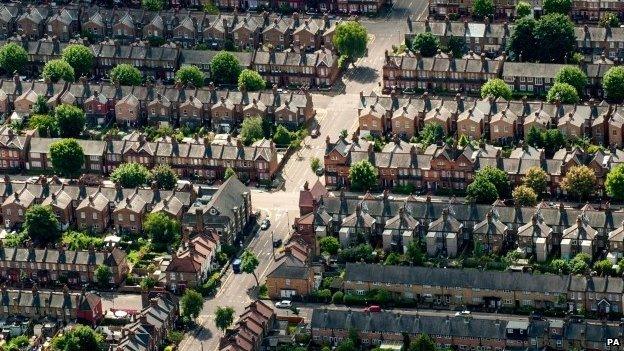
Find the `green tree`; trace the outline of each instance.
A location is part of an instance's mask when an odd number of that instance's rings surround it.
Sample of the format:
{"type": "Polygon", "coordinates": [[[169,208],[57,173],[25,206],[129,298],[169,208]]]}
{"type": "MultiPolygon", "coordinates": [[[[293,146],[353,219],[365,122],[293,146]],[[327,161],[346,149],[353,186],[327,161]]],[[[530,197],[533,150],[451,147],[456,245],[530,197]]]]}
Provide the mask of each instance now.
{"type": "Polygon", "coordinates": [[[67,82],[73,82],[75,79],[75,73],[73,68],[66,61],[59,59],[47,61],[44,66],[42,74],[44,78],[48,79],[52,82],[55,83],[62,79],[67,82]]]}
{"type": "Polygon", "coordinates": [[[378,170],[367,160],[361,160],[351,165],[349,172],[349,180],[351,183],[351,188],[355,190],[368,190],[377,186],[379,177],[378,170]]]}
{"type": "Polygon", "coordinates": [[[341,55],[346,55],[350,60],[354,61],[358,58],[364,56],[368,40],[368,34],[366,28],[358,22],[354,21],[345,21],[340,23],[336,27],[335,34],[332,40],[334,47],[336,47],[341,55]]]}
{"type": "Polygon", "coordinates": [[[620,26],[620,22],[618,17],[615,13],[609,12],[608,12],[601,17],[599,21],[599,25],[606,28],[616,28],[620,26]]]}
{"type": "Polygon", "coordinates": [[[79,137],[82,132],[83,132],[86,121],[85,113],[77,106],[66,104],[61,104],[55,108],[54,113],[61,137],[67,138],[70,137],[79,137]]]}
{"type": "Polygon", "coordinates": [[[111,268],[105,265],[98,265],[95,271],[95,277],[97,282],[100,286],[104,286],[108,285],[112,276],[112,273],[111,268]]]}
{"type": "Polygon", "coordinates": [[[24,335],[19,335],[12,338],[6,343],[1,347],[2,351],[17,351],[24,350],[29,344],[29,340],[28,336],[24,335]]]}
{"type": "Polygon", "coordinates": [[[50,149],[50,153],[52,164],[54,171],[62,176],[73,178],[79,175],[84,163],[84,154],[82,148],[75,139],[62,139],[51,144],[50,149]]]}
{"type": "Polygon", "coordinates": [[[591,262],[591,257],[588,255],[584,253],[578,253],[570,262],[570,272],[573,274],[585,274],[587,271],[589,267],[589,263],[591,262]]]}
{"type": "Polygon", "coordinates": [[[135,163],[126,163],[119,166],[111,173],[110,178],[111,181],[121,184],[122,187],[127,188],[133,188],[146,185],[151,181],[151,173],[146,167],[141,164],[135,163]]]}
{"type": "Polygon", "coordinates": [[[532,15],[532,5],[525,1],[519,1],[516,5],[515,9],[516,11],[516,18],[520,18],[532,15]]]}
{"type": "Polygon", "coordinates": [[[224,172],[224,180],[228,179],[233,176],[236,176],[236,174],[234,170],[230,167],[227,167],[225,171],[224,172]]]}
{"type": "Polygon", "coordinates": [[[567,83],[575,88],[579,96],[583,96],[584,89],[588,82],[587,76],[585,74],[579,67],[573,66],[565,66],[556,74],[555,79],[555,83],[567,83]]]}
{"type": "Polygon", "coordinates": [[[478,19],[482,19],[485,17],[492,17],[494,13],[495,8],[493,0],[474,0],[472,7],[473,15],[478,19]]]}
{"type": "Polygon", "coordinates": [[[151,239],[152,245],[156,251],[164,251],[169,247],[175,247],[179,241],[180,233],[180,224],[177,220],[172,218],[161,212],[157,212],[155,213],[149,213],[146,217],[143,226],[144,233],[151,239]]]}
{"type": "Polygon", "coordinates": [[[523,179],[523,184],[528,187],[534,190],[534,191],[538,196],[544,193],[547,189],[548,184],[549,180],[549,175],[541,168],[537,166],[529,168],[523,179]]]}
{"type": "Polygon", "coordinates": [[[549,90],[547,94],[547,101],[550,103],[554,103],[558,101],[565,104],[575,104],[579,102],[580,98],[576,89],[572,85],[565,83],[555,83],[549,90]]]}
{"type": "Polygon", "coordinates": [[[316,173],[321,167],[320,159],[317,157],[312,157],[310,160],[310,167],[312,171],[316,174],[316,173]]]}
{"type": "Polygon", "coordinates": [[[551,261],[549,269],[552,273],[557,274],[569,274],[570,270],[570,263],[567,261],[563,259],[556,259],[552,261],[551,261]]]}
{"type": "Polygon", "coordinates": [[[83,45],[77,44],[69,44],[62,52],[62,59],[68,63],[74,70],[75,74],[78,76],[88,75],[93,69],[95,60],[94,55],[91,49],[83,45]]]}
{"type": "Polygon", "coordinates": [[[86,350],[99,351],[105,350],[107,347],[103,336],[87,325],[78,324],[70,330],[63,333],[58,333],[51,341],[51,347],[52,351],[82,351],[86,350]]]}
{"type": "Polygon", "coordinates": [[[547,150],[547,154],[551,152],[554,153],[555,151],[560,149],[566,145],[566,138],[562,131],[558,129],[549,129],[547,130],[541,131],[540,136],[542,140],[541,145],[547,150]]]}
{"type": "Polygon", "coordinates": [[[221,51],[214,56],[210,63],[211,75],[212,79],[217,83],[224,84],[236,84],[241,70],[240,63],[236,57],[231,53],[225,51],[221,51]]]}
{"type": "Polygon", "coordinates": [[[101,248],[104,246],[104,242],[102,238],[95,236],[91,236],[86,233],[82,232],[72,231],[63,232],[61,242],[70,250],[86,250],[92,247],[95,248],[101,248]]]}
{"type": "Polygon", "coordinates": [[[412,264],[418,266],[423,264],[424,260],[424,255],[418,243],[414,241],[411,241],[407,246],[405,253],[406,259],[412,264]]]}
{"type": "Polygon", "coordinates": [[[331,255],[333,255],[337,254],[341,246],[339,241],[338,240],[338,239],[332,236],[324,236],[326,237],[322,237],[319,241],[319,245],[321,252],[325,252],[331,255]]]}
{"type": "Polygon", "coordinates": [[[332,299],[332,303],[335,304],[343,303],[344,297],[344,293],[340,292],[342,291],[337,291],[333,294],[332,299]]]}
{"type": "Polygon", "coordinates": [[[514,60],[521,61],[534,61],[538,56],[536,50],[535,50],[537,43],[535,36],[535,29],[537,22],[531,17],[523,17],[515,21],[514,27],[507,45],[507,49],[510,53],[510,55],[514,60]]]}
{"type": "Polygon", "coordinates": [[[436,123],[426,123],[420,133],[419,140],[425,147],[435,143],[443,141],[445,136],[444,128],[440,124],[436,123]]]}
{"type": "Polygon", "coordinates": [[[416,35],[412,42],[412,51],[419,51],[422,56],[426,57],[430,57],[434,56],[437,52],[440,44],[438,39],[433,33],[429,32],[424,32],[416,35]]]}
{"type": "Polygon", "coordinates": [[[603,259],[605,260],[600,260],[595,262],[593,268],[600,276],[608,276],[614,274],[613,265],[609,259],[603,259]]]}
{"type": "Polygon", "coordinates": [[[534,190],[529,187],[524,185],[520,185],[515,188],[512,193],[513,198],[515,203],[521,206],[529,206],[531,207],[537,205],[537,196],[534,190]]]}
{"type": "Polygon", "coordinates": [[[49,243],[55,243],[60,237],[60,224],[52,208],[48,206],[36,205],[32,205],[26,210],[24,223],[23,226],[24,233],[34,242],[39,245],[46,245],[49,243]]]}
{"type": "Polygon", "coordinates": [[[610,101],[617,102],[621,102],[624,98],[624,67],[620,66],[616,66],[611,68],[604,74],[602,82],[602,86],[607,97],[610,101]]]}
{"type": "Polygon", "coordinates": [[[495,186],[490,182],[484,178],[475,178],[472,183],[469,184],[467,188],[467,197],[471,200],[477,203],[491,204],[498,198],[498,194],[495,186]]]}
{"type": "Polygon", "coordinates": [[[481,90],[481,97],[486,98],[492,96],[496,98],[502,97],[506,100],[510,100],[512,96],[512,92],[509,86],[501,79],[497,78],[489,79],[485,84],[482,85],[481,90]]]}
{"type": "Polygon", "coordinates": [[[290,144],[292,139],[291,137],[291,133],[282,125],[278,125],[278,126],[275,133],[274,132],[273,141],[278,145],[284,146],[290,144]]]}
{"type": "Polygon", "coordinates": [[[494,185],[496,189],[499,196],[503,197],[508,195],[510,189],[509,180],[506,172],[501,169],[490,166],[486,166],[480,170],[475,174],[475,179],[484,179],[494,185]]]}
{"type": "Polygon", "coordinates": [[[30,117],[28,123],[29,128],[34,129],[38,131],[40,137],[53,138],[58,136],[58,128],[54,117],[46,114],[35,114],[30,117]]]}
{"type": "Polygon", "coordinates": [[[534,126],[532,126],[527,134],[526,140],[527,144],[536,148],[541,146],[542,144],[542,139],[540,130],[538,129],[534,126]]]}
{"type": "Polygon", "coordinates": [[[571,59],[576,43],[576,37],[574,31],[574,25],[568,16],[556,13],[543,16],[537,23],[535,27],[534,34],[537,45],[540,49],[536,50],[541,57],[541,61],[546,63],[555,62],[559,63],[564,62],[566,58],[571,59]]]}
{"type": "Polygon", "coordinates": [[[155,279],[150,276],[147,276],[143,278],[140,283],[140,286],[143,291],[149,291],[153,289],[156,286],[157,282],[155,279]]]}
{"type": "Polygon", "coordinates": [[[569,14],[572,7],[572,0],[543,0],[543,9],[545,14],[550,14],[555,13],[565,15],[567,16],[569,14]]]}
{"type": "Polygon", "coordinates": [[[348,339],[344,339],[341,343],[336,346],[335,351],[354,351],[358,350],[355,345],[353,341],[351,339],[347,338],[348,339]]]}
{"type": "Polygon", "coordinates": [[[162,0],[142,0],[141,3],[143,8],[150,11],[159,11],[163,10],[165,2],[162,0]]]}
{"type": "Polygon", "coordinates": [[[240,137],[244,145],[250,145],[254,142],[263,138],[264,137],[263,124],[262,118],[258,116],[254,117],[249,117],[244,119],[241,126],[240,137]]]}
{"type": "Polygon", "coordinates": [[[362,262],[360,261],[368,262],[372,262],[375,257],[373,247],[369,244],[363,243],[356,246],[349,247],[344,249],[340,251],[339,255],[339,259],[344,262],[362,262]]]}
{"type": "Polygon", "coordinates": [[[192,65],[184,65],[176,72],[175,77],[176,82],[185,85],[191,84],[195,87],[202,87],[204,84],[205,76],[203,72],[196,66],[192,65]]]}
{"type": "Polygon", "coordinates": [[[9,74],[13,74],[15,72],[22,72],[26,66],[28,62],[28,53],[22,46],[15,43],[7,43],[0,48],[0,68],[9,74]]]}
{"type": "Polygon", "coordinates": [[[259,264],[259,261],[256,255],[250,250],[246,249],[241,256],[241,267],[240,265],[242,271],[248,274],[252,274],[256,282],[256,286],[258,286],[259,282],[255,271],[259,264]]]}
{"type": "Polygon", "coordinates": [[[249,69],[243,69],[238,78],[238,86],[239,90],[254,91],[264,90],[266,86],[266,82],[259,73],[253,70],[249,69]]]}
{"type": "Polygon", "coordinates": [[[191,289],[186,289],[180,301],[181,315],[189,319],[194,320],[198,317],[203,307],[203,298],[201,294],[196,291],[191,289]]]}
{"type": "Polygon", "coordinates": [[[109,73],[110,79],[117,84],[124,85],[137,86],[142,84],[143,78],[141,73],[138,69],[133,66],[129,64],[117,64],[109,73]]]}
{"type": "Polygon", "coordinates": [[[583,200],[593,194],[596,188],[597,181],[595,173],[592,169],[584,165],[579,166],[572,166],[566,174],[561,183],[561,188],[566,191],[569,195],[583,200]]]}
{"type": "Polygon", "coordinates": [[[224,307],[218,306],[215,315],[215,324],[224,334],[226,329],[230,327],[234,321],[234,312],[235,312],[233,308],[228,306],[224,307]]]}
{"type": "Polygon", "coordinates": [[[410,348],[409,351],[436,351],[436,347],[435,343],[428,334],[421,334],[410,344],[410,348]]]}
{"type": "Polygon", "coordinates": [[[151,172],[151,177],[157,184],[160,189],[171,190],[175,188],[178,180],[177,174],[173,171],[169,165],[165,164],[160,164],[154,168],[151,172]]]}
{"type": "Polygon", "coordinates": [[[393,252],[389,254],[388,255],[384,261],[384,265],[399,265],[401,262],[401,255],[395,252],[393,252]]]}
{"type": "Polygon", "coordinates": [[[48,114],[50,109],[49,108],[47,104],[47,98],[43,95],[38,95],[33,105],[32,104],[31,112],[34,114],[48,114]]]}
{"type": "Polygon", "coordinates": [[[447,44],[447,48],[448,50],[454,58],[460,58],[465,54],[466,50],[466,43],[464,38],[459,36],[452,36],[448,39],[447,44]]]}
{"type": "Polygon", "coordinates": [[[624,200],[624,165],[617,165],[611,169],[607,175],[605,182],[605,188],[608,195],[618,200],[624,200]]]}

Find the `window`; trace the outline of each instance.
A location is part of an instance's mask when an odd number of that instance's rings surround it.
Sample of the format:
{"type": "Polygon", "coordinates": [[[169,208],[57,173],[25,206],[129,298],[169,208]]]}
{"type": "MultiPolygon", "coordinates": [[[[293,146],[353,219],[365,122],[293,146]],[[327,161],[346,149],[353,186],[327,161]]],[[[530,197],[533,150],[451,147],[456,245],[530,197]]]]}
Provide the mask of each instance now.
{"type": "Polygon", "coordinates": [[[92,215],[92,219],[96,220],[98,219],[98,215],[97,212],[93,212],[92,215]]]}

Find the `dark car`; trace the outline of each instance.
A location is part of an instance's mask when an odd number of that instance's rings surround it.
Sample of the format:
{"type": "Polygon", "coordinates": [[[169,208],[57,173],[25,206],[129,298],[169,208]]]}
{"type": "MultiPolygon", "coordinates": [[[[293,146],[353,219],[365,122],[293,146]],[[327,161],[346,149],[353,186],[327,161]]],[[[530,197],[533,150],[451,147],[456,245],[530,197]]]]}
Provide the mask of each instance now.
{"type": "Polygon", "coordinates": [[[273,247],[276,248],[280,247],[282,244],[282,239],[278,239],[274,241],[273,242],[273,247]]]}

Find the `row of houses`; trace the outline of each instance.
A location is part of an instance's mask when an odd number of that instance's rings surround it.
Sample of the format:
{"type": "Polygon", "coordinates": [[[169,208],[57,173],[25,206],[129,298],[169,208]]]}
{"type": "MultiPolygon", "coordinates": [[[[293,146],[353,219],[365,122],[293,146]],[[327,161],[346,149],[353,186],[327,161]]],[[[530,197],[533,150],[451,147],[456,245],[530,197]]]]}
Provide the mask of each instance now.
{"type": "Polygon", "coordinates": [[[256,300],[246,307],[244,311],[239,317],[237,321],[232,327],[225,331],[225,335],[220,338],[218,351],[237,351],[244,350],[249,351],[260,350],[264,339],[275,327],[277,323],[275,313],[271,307],[261,300],[256,300]]]}
{"type": "Polygon", "coordinates": [[[571,317],[564,319],[551,319],[513,318],[509,319],[487,318],[476,316],[454,316],[424,315],[400,312],[391,312],[369,313],[361,311],[323,308],[315,308],[312,313],[310,324],[312,340],[318,344],[338,344],[349,337],[349,330],[355,330],[363,345],[385,348],[397,348],[403,345],[405,334],[413,341],[421,334],[429,335],[438,347],[466,350],[548,349],[553,350],[569,350],[578,349],[595,351],[600,350],[622,350],[621,346],[607,345],[607,339],[618,340],[624,333],[624,326],[599,322],[590,322],[577,317],[571,317]]]}
{"type": "Polygon", "coordinates": [[[484,139],[496,144],[512,144],[521,140],[525,140],[532,129],[540,131],[557,128],[570,138],[587,138],[597,145],[608,145],[618,147],[624,145],[623,132],[624,120],[621,106],[591,100],[586,104],[567,104],[530,101],[526,99],[508,101],[502,98],[475,99],[457,94],[455,98],[431,96],[426,92],[420,96],[408,97],[398,97],[394,92],[389,96],[381,96],[374,93],[367,95],[360,93],[358,111],[359,135],[387,136],[394,135],[407,140],[415,136],[429,124],[441,125],[444,135],[459,136],[463,135],[474,140],[484,139]]]}
{"type": "Polygon", "coordinates": [[[228,10],[237,9],[253,10],[268,9],[275,11],[297,11],[309,13],[323,13],[330,12],[343,15],[348,14],[373,14],[378,12],[385,6],[391,3],[385,0],[323,0],[319,1],[295,0],[216,0],[215,5],[222,9],[228,10]]]}

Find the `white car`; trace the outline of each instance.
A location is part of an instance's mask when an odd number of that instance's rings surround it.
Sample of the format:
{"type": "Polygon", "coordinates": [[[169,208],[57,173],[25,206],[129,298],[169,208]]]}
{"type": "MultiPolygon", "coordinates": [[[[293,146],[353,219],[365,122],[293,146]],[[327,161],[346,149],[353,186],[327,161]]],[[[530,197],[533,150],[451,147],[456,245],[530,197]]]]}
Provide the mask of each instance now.
{"type": "Polygon", "coordinates": [[[462,310],[464,311],[459,311],[455,313],[455,316],[467,316],[471,314],[471,312],[467,310],[462,310]]]}
{"type": "Polygon", "coordinates": [[[292,302],[289,300],[283,300],[278,302],[274,305],[278,308],[291,308],[292,306],[292,302]]]}
{"type": "Polygon", "coordinates": [[[264,219],[261,224],[260,228],[261,230],[265,230],[269,228],[270,224],[270,223],[269,219],[264,219]]]}

